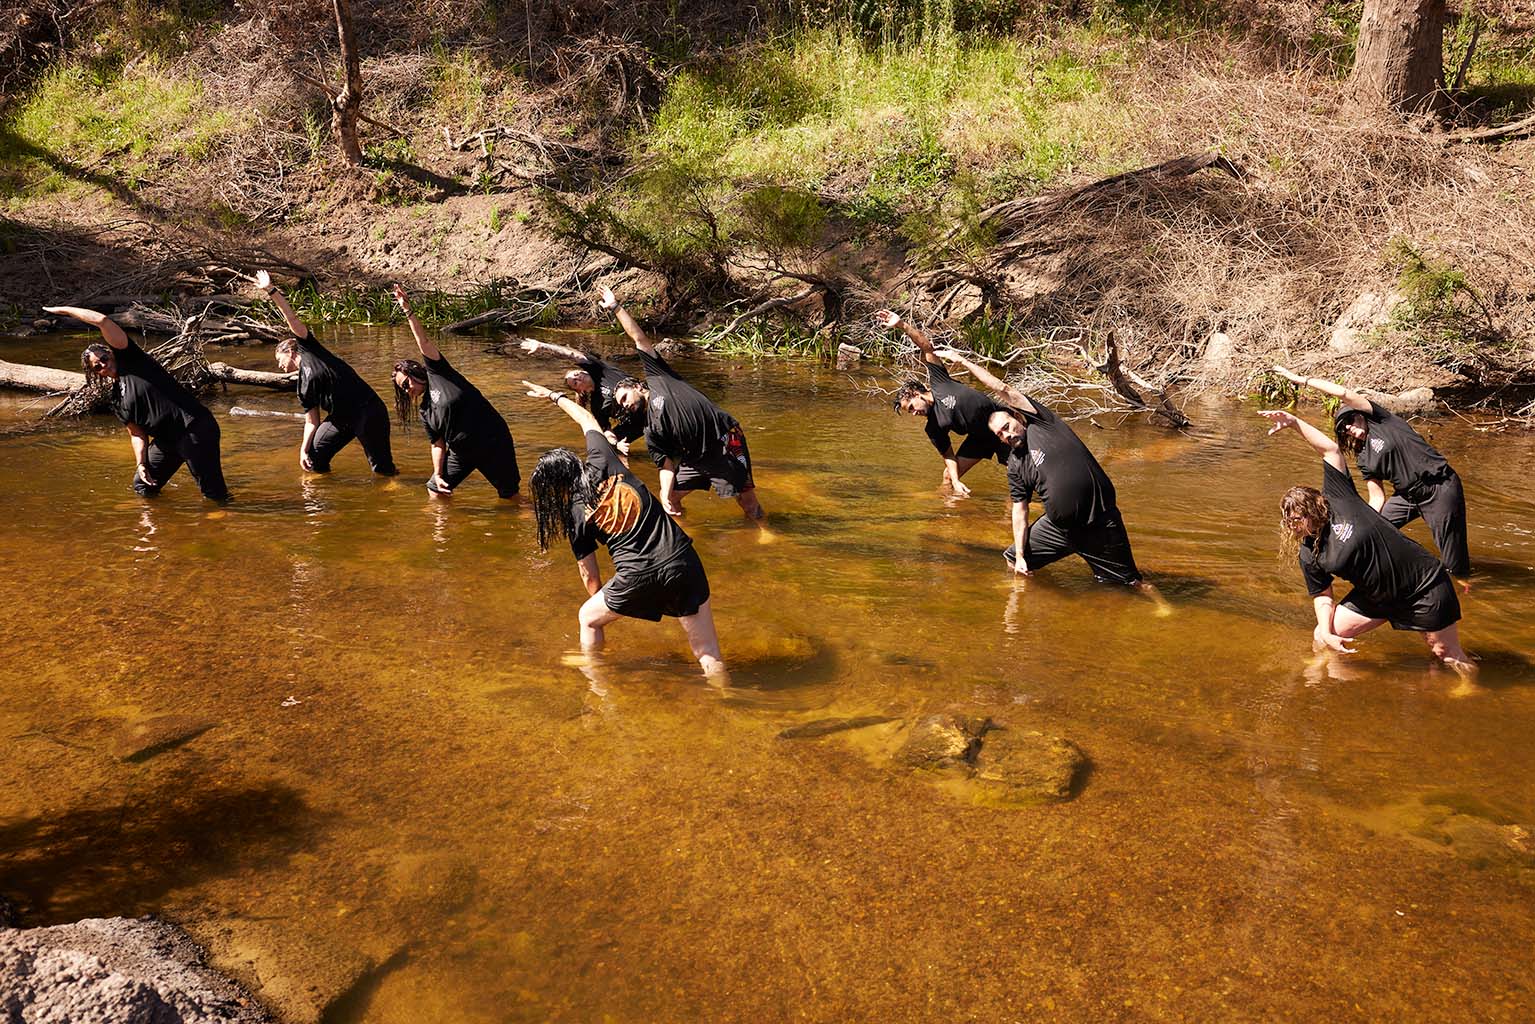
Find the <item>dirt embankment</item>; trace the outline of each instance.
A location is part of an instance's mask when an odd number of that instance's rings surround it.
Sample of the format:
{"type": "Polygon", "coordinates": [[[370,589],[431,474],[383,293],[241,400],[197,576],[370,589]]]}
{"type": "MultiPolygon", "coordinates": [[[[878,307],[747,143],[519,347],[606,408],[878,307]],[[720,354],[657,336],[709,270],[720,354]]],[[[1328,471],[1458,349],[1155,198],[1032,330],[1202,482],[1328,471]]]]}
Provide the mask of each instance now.
{"type": "MultiPolygon", "coordinates": [[[[1079,158],[979,205],[955,199],[989,159],[956,101],[939,103],[928,150],[850,161],[814,190],[783,188],[784,205],[811,197],[816,225],[791,239],[740,230],[739,220],[769,193],[758,175],[729,177],[730,158],[650,137],[661,98],[678,83],[752,82],[753,27],[707,4],[657,9],[645,32],[618,34],[607,6],[592,2],[530,26],[438,24],[465,44],[447,56],[386,8],[358,8],[366,85],[365,166],[344,167],[325,130],[327,87],[291,55],[305,22],[291,11],[190,27],[174,55],[141,58],[161,77],[201,83],[188,117],[215,124],[202,139],[150,145],[147,157],[75,141],[94,160],[29,142],[16,119],[4,132],[7,177],[20,188],[0,223],[0,305],[25,326],[45,301],[106,302],[170,291],[195,295],[239,290],[239,275],[282,259],[287,280],[309,278],[325,293],[378,289],[391,281],[460,295],[504,279],[558,289],[557,316],[566,323],[590,320],[594,288],[608,283],[664,327],[683,331],[759,323],[816,338],[815,351],[871,341],[870,312],[895,305],[981,352],[1028,348],[1037,374],[1098,372],[1111,335],[1126,366],[1155,388],[1190,386],[1250,390],[1275,360],[1390,392],[1425,384],[1474,402],[1491,395],[1516,412],[1535,370],[1535,141],[1458,142],[1442,127],[1363,115],[1345,105],[1336,69],[1227,34],[1133,35],[1081,43],[1064,55],[1100,70],[1093,103],[1050,110],[1080,121],[1079,158]],[[899,202],[871,220],[867,203],[896,167],[910,178],[899,202]],[[1221,155],[1187,172],[1166,173],[1167,160],[1221,155]],[[686,35],[690,56],[667,58],[686,35]]],[[[804,119],[814,84],[757,82],[704,115],[804,119]]],[[[892,139],[911,138],[910,111],[889,114],[892,139]]]]}

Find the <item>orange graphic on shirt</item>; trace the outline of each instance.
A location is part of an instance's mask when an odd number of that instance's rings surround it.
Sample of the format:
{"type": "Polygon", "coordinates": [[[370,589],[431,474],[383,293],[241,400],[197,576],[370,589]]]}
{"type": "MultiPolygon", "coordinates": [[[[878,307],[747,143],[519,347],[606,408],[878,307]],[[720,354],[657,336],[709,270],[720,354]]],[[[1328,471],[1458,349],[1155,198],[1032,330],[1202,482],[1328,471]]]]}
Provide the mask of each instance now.
{"type": "Polygon", "coordinates": [[[634,527],[640,520],[642,509],[642,499],[637,491],[618,477],[609,477],[603,481],[598,490],[598,501],[589,518],[591,522],[607,535],[616,536],[634,527]]]}

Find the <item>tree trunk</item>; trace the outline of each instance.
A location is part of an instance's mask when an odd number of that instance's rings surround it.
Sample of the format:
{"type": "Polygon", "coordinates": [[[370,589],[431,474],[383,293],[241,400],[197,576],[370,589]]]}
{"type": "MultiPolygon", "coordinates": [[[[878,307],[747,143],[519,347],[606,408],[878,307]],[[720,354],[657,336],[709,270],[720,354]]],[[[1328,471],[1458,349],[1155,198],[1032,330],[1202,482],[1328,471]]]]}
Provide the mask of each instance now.
{"type": "Polygon", "coordinates": [[[1409,113],[1436,112],[1446,99],[1443,87],[1443,36],[1446,13],[1446,0],[1366,0],[1357,42],[1355,62],[1350,81],[1351,90],[1357,101],[1371,107],[1409,113]]]}
{"type": "Polygon", "coordinates": [[[44,393],[68,393],[84,384],[84,374],[79,372],[0,361],[0,387],[44,393]]]}
{"type": "Polygon", "coordinates": [[[337,135],[343,155],[348,162],[355,165],[362,162],[362,152],[357,131],[360,106],[363,97],[360,69],[360,61],[356,45],[350,0],[334,0],[345,81],[344,86],[332,101],[333,115],[333,128],[337,135]]]}

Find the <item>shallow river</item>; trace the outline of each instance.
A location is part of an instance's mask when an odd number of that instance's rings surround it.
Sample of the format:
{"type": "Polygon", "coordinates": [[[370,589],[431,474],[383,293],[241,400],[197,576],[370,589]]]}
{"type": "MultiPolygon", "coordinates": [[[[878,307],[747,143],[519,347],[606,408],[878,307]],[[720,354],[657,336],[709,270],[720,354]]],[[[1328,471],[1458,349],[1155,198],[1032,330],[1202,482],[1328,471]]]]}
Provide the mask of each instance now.
{"type": "MultiPolygon", "coordinates": [[[[1005,477],[995,464],[975,468],[968,501],[938,492],[940,465],[919,427],[828,368],[695,357],[678,366],[746,425],[772,540],[763,544],[730,502],[695,493],[684,520],[709,572],[732,689],[703,686],[675,623],[617,622],[596,671],[573,665],[581,587],[567,547],[540,554],[528,505],[503,502],[476,476],[447,505],[427,498],[428,448],[418,428],[394,432],[399,481],[374,480],[354,444],[327,478],[299,474],[297,420],[229,416],[230,406],[296,411],[293,397],[241,389],[216,399],[234,505],[216,512],[182,473],[156,502],[133,496],[127,439],[111,418],[0,437],[3,681],[0,685],[0,886],[31,924],[154,911],[180,922],[269,1000],[295,1008],[350,987],[329,1021],[1056,1020],[1504,1020],[1535,1018],[1535,839],[1535,645],[1534,437],[1481,434],[1450,418],[1419,424],[1465,477],[1478,571],[1461,636],[1483,660],[1483,691],[1461,699],[1412,633],[1372,633],[1354,657],[1318,663],[1310,651],[1311,613],[1297,569],[1276,555],[1277,498],[1293,482],[1318,483],[1318,460],[1238,404],[1197,404],[1188,436],[1114,416],[1076,425],[1115,480],[1139,562],[1176,608],[1168,619],[1133,594],[1095,584],[1077,559],[1015,585],[998,555],[1007,539],[1005,477]],[[973,714],[1074,739],[1093,760],[1074,801],[1008,810],[972,805],[920,775],[891,769],[850,736],[780,740],[784,727],[830,716],[973,714]],[[137,727],[162,715],[200,736],[128,762],[137,727]]],[[[508,415],[527,477],[538,452],[580,439],[564,415],[520,396],[518,377],[557,382],[557,362],[483,354],[481,340],[447,340],[448,355],[508,415]]],[[[404,334],[330,330],[323,336],[382,388],[404,334]]],[[[3,358],[77,367],[78,337],[3,343],[3,358]]],[[[0,425],[21,423],[37,403],[0,394],[0,425]]],[[[269,369],[269,350],[233,350],[228,361],[269,369]]]]}

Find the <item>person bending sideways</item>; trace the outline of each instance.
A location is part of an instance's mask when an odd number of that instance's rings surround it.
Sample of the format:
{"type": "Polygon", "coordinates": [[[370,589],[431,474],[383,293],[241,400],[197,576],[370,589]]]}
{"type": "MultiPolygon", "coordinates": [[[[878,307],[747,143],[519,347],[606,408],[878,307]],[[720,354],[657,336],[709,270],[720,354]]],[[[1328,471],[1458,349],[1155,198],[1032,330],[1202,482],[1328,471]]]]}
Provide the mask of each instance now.
{"type": "Polygon", "coordinates": [[[1291,427],[1323,458],[1322,490],[1301,486],[1292,487],[1281,499],[1281,532],[1295,548],[1318,621],[1314,633],[1315,646],[1352,654],[1352,639],[1389,622],[1394,629],[1421,632],[1434,656],[1469,680],[1476,668],[1460,646],[1457,624],[1462,614],[1455,588],[1442,562],[1390,524],[1358,495],[1338,443],[1314,426],[1286,411],[1265,411],[1260,413],[1271,422],[1270,436],[1291,427]],[[1340,578],[1354,584],[1345,601],[1334,602],[1333,579],[1340,578]]]}
{"type": "Polygon", "coordinates": [[[204,497],[222,503],[231,497],[222,472],[220,450],[221,429],[210,411],[189,390],[127,336],[120,326],[103,314],[83,308],[60,306],[45,308],[49,312],[68,316],[97,328],[106,342],[87,345],[80,358],[87,379],[110,379],[112,407],[129,434],[135,458],[134,491],[142,496],[154,497],[185,462],[204,497]]]}
{"type": "Polygon", "coordinates": [[[943,484],[947,484],[956,495],[968,496],[971,490],[960,480],[975,464],[993,458],[1005,464],[1010,454],[1007,446],[997,442],[987,426],[988,419],[993,413],[1006,410],[998,402],[952,378],[925,333],[890,310],[884,310],[877,314],[880,324],[888,329],[899,328],[921,351],[928,368],[929,382],[925,388],[918,380],[906,381],[896,392],[892,403],[896,411],[926,418],[925,432],[944,462],[943,484]],[[953,447],[950,434],[965,435],[965,440],[956,453],[953,447]]]}
{"type": "Polygon", "coordinates": [[[578,612],[583,649],[601,649],[606,626],[624,616],[658,622],[663,616],[678,618],[705,675],[717,679],[725,672],[711,609],[708,579],[691,541],[620,458],[592,412],[563,394],[524,380],[529,397],[550,400],[579,425],[585,434],[586,458],[566,448],[554,448],[539,459],[532,474],[532,490],[540,549],[562,536],[568,538],[589,597],[578,612]],[[607,545],[614,565],[614,575],[603,584],[596,555],[598,545],[607,545]]]}
{"type": "Polygon", "coordinates": [[[1028,575],[1073,553],[1086,561],[1098,581],[1132,586],[1156,602],[1161,609],[1169,609],[1154,586],[1145,581],[1134,560],[1112,482],[1095,457],[1067,423],[1042,404],[1026,396],[974,362],[947,348],[938,355],[956,361],[1008,404],[987,416],[987,434],[1008,447],[1007,476],[1010,491],[1013,543],[1002,554],[1016,574],[1028,575]],[[1029,506],[1037,495],[1046,512],[1031,524],[1029,506]]]}
{"type": "Polygon", "coordinates": [[[1274,372],[1295,383],[1305,385],[1340,400],[1335,420],[1335,436],[1342,449],[1354,453],[1366,486],[1369,504],[1398,530],[1421,515],[1430,528],[1445,567],[1468,593],[1471,568],[1467,536],[1467,512],[1461,479],[1444,457],[1405,421],[1357,392],[1325,379],[1304,377],[1276,364],[1274,372]],[[1382,482],[1389,479],[1395,493],[1387,499],[1382,482]]]}
{"type": "Polygon", "coordinates": [[[514,442],[506,421],[475,386],[454,369],[430,339],[412,309],[402,285],[393,286],[394,295],[407,320],[424,362],[407,359],[395,362],[392,375],[396,407],[402,423],[408,424],[411,405],[418,404],[420,418],[431,445],[433,472],[426,485],[428,490],[441,497],[449,496],[476,469],[493,485],[501,498],[509,499],[519,494],[520,478],[514,442]]]}
{"type": "Polygon", "coordinates": [[[574,395],[577,402],[592,413],[602,431],[622,454],[627,455],[630,443],[643,436],[644,424],[641,418],[627,416],[614,399],[615,386],[631,376],[620,367],[592,353],[544,341],[525,339],[519,344],[522,351],[531,354],[545,352],[568,360],[575,364],[564,376],[565,387],[574,395]]]}
{"type": "Polygon", "coordinates": [[[284,373],[298,372],[298,397],[306,415],[299,452],[300,467],[307,472],[329,473],[333,458],[356,437],[374,473],[391,477],[398,472],[392,457],[388,409],[377,394],[348,363],[321,345],[289,305],[280,289],[273,286],[268,272],[263,269],[256,274],[255,285],[279,308],[293,336],[276,344],[276,363],[284,373]]]}
{"type": "Polygon", "coordinates": [[[691,386],[658,355],[651,340],[608,288],[601,289],[601,308],[612,313],[637,347],[648,378],[643,381],[629,376],[614,386],[614,400],[629,418],[644,422],[644,436],[651,459],[659,467],[661,505],[670,515],[682,514],[681,498],[688,491],[711,486],[719,497],[734,497],[749,520],[762,520],[766,514],[757,498],[745,433],[734,418],[691,386]]]}

